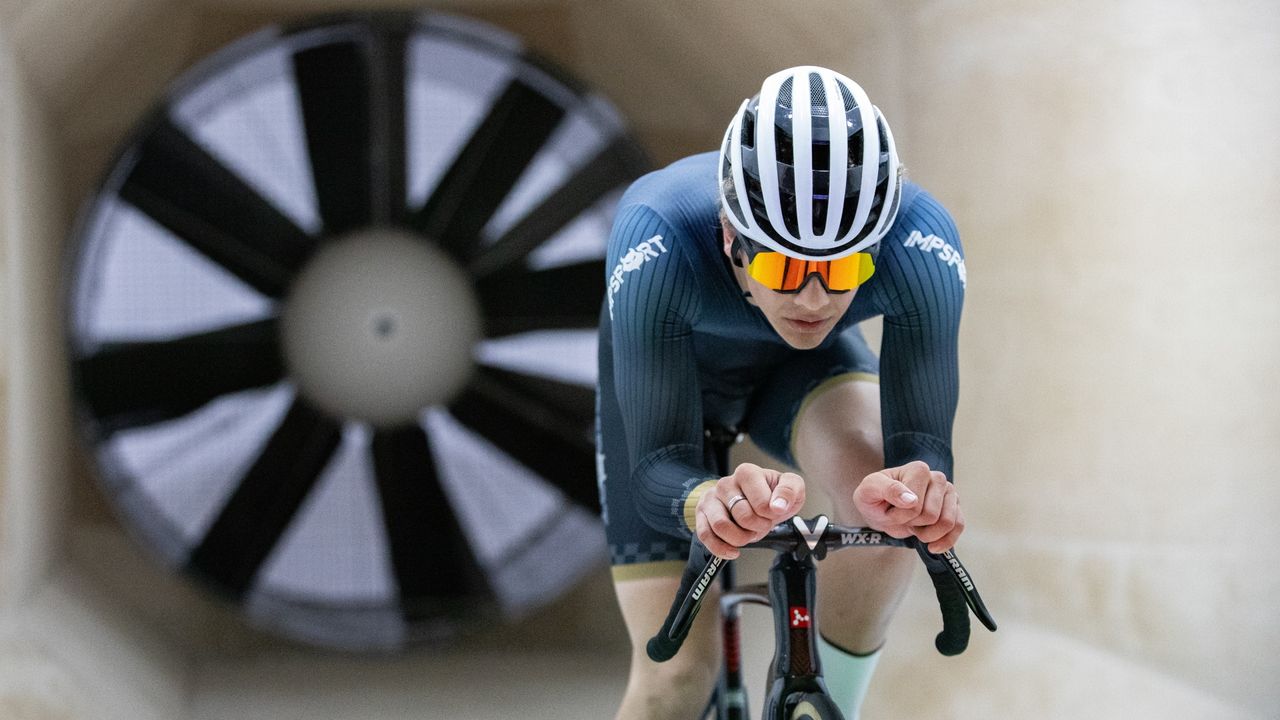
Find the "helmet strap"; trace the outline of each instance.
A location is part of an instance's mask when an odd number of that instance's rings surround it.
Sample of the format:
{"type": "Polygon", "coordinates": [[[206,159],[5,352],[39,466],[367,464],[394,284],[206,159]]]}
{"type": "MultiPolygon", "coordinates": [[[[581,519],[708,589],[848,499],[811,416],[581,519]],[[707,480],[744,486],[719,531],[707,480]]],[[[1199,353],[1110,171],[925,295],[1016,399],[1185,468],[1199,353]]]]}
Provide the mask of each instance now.
{"type": "Polygon", "coordinates": [[[735,236],[730,247],[730,258],[733,265],[740,268],[744,268],[745,266],[739,254],[746,254],[746,250],[743,243],[741,235],[735,229],[735,236]]]}

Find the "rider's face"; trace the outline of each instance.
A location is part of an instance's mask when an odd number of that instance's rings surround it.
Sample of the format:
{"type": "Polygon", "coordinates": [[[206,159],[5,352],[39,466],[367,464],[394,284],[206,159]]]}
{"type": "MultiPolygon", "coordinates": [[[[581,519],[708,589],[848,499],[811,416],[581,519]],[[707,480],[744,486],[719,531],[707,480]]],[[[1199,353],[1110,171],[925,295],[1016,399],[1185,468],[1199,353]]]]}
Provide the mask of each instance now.
{"type": "MultiPolygon", "coordinates": [[[[798,349],[811,349],[821,344],[848,309],[857,291],[828,293],[822,283],[811,277],[798,293],[782,293],[771,290],[748,275],[743,268],[733,264],[734,273],[743,289],[750,293],[749,300],[759,308],[776,332],[791,346],[798,349]]],[[[723,230],[723,245],[725,254],[732,260],[733,229],[726,226],[723,230]]],[[[739,261],[745,263],[745,254],[740,253],[739,261]]]]}

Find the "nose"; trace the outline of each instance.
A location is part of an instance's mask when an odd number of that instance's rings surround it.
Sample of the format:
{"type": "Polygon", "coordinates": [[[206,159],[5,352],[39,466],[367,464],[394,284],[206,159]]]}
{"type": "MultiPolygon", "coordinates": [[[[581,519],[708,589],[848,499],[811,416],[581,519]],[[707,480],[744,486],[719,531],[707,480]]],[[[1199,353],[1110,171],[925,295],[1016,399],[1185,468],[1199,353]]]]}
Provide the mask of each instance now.
{"type": "Polygon", "coordinates": [[[796,304],[808,311],[819,311],[831,302],[831,298],[822,284],[815,275],[810,275],[806,283],[796,295],[796,304]]]}

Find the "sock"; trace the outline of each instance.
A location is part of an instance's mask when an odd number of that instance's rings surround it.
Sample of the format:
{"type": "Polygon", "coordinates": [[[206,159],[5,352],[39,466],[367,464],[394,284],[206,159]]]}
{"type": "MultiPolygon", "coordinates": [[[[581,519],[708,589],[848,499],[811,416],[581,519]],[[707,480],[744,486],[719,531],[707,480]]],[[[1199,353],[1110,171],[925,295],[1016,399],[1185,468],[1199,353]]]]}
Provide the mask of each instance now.
{"type": "Polygon", "coordinates": [[[822,666],[824,678],[831,696],[838,707],[848,720],[858,720],[860,707],[869,687],[871,678],[881,654],[879,649],[867,655],[855,655],[831,643],[819,634],[818,642],[819,656],[822,666]]]}

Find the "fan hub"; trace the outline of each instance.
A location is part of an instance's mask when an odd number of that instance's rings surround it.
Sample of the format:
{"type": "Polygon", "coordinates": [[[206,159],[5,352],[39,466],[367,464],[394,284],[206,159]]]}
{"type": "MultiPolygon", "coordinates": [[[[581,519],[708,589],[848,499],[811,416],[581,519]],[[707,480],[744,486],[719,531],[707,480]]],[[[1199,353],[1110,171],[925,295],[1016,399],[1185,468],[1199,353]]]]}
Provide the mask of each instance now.
{"type": "Polygon", "coordinates": [[[326,411],[384,426],[415,422],[422,408],[447,401],[464,385],[472,369],[472,349],[482,333],[479,306],[467,277],[454,261],[434,244],[400,231],[381,228],[360,231],[325,244],[307,263],[291,289],[280,318],[286,364],[304,396],[326,411]]]}

